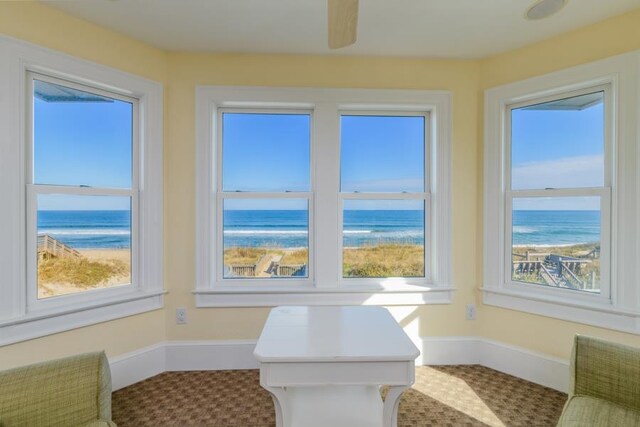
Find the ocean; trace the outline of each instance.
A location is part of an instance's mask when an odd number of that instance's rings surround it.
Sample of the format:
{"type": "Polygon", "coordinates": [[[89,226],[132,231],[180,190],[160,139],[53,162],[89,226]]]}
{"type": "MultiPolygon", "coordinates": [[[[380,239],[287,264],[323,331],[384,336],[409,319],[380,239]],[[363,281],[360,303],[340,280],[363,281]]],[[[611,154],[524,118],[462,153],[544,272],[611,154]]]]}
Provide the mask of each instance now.
{"type": "Polygon", "coordinates": [[[131,247],[131,237],[130,228],[131,220],[130,211],[116,211],[112,210],[102,211],[57,211],[39,211],[37,216],[38,234],[47,234],[65,244],[78,249],[125,249],[131,247]]]}
{"type": "Polygon", "coordinates": [[[519,210],[513,212],[513,227],[512,240],[514,246],[562,246],[587,243],[600,243],[600,211],[582,210],[547,211],[543,210],[519,210]]]}
{"type": "MultiPolygon", "coordinates": [[[[38,211],[38,234],[47,234],[70,246],[81,249],[130,248],[131,243],[130,226],[131,222],[130,211],[38,211]]],[[[306,211],[288,210],[227,210],[224,217],[224,247],[308,247],[308,220],[306,211]]],[[[548,246],[600,242],[600,211],[514,211],[513,244],[517,246],[533,245],[548,246]]],[[[424,244],[424,212],[415,210],[346,210],[344,214],[344,229],[343,246],[354,247],[384,243],[424,244]]]]}

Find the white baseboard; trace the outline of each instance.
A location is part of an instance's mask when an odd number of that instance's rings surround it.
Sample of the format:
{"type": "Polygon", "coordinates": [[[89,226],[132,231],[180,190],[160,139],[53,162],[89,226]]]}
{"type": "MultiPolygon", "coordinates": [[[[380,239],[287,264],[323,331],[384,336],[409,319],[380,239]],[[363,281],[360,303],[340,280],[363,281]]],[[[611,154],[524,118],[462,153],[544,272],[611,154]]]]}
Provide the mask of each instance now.
{"type": "MultiPolygon", "coordinates": [[[[538,353],[522,348],[478,337],[426,337],[421,340],[421,355],[416,364],[423,365],[445,365],[478,364],[545,386],[564,392],[568,390],[569,372],[568,361],[538,353]]],[[[230,340],[226,341],[166,341],[110,360],[114,391],[166,371],[213,370],[253,369],[259,367],[253,355],[256,340],[230,340]]]]}
{"type": "Polygon", "coordinates": [[[166,351],[166,371],[220,370],[249,369],[258,369],[258,363],[252,354],[256,344],[255,340],[231,340],[229,341],[169,341],[165,343],[166,351]]]}
{"type": "Polygon", "coordinates": [[[117,390],[130,385],[159,374],[165,371],[166,363],[166,343],[162,342],[157,344],[116,357],[109,360],[110,364],[113,390],[117,390]]]}

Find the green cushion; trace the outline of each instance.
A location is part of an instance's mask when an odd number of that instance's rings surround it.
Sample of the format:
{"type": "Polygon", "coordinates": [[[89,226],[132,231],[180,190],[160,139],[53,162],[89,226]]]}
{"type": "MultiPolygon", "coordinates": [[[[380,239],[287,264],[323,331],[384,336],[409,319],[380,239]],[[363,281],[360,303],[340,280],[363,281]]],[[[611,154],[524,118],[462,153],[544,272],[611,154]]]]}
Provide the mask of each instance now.
{"type": "Polygon", "coordinates": [[[640,425],[640,412],[596,398],[585,396],[573,396],[567,403],[558,424],[559,427],[583,427],[600,426],[604,427],[613,426],[620,427],[640,425]]]}
{"type": "Polygon", "coordinates": [[[639,349],[586,336],[577,336],[575,340],[572,363],[572,389],[569,395],[589,396],[603,399],[622,406],[640,410],[640,353],[639,349]]]}
{"type": "Polygon", "coordinates": [[[0,427],[84,427],[95,420],[111,420],[111,377],[105,353],[101,352],[71,357],[0,372],[0,427]]]}

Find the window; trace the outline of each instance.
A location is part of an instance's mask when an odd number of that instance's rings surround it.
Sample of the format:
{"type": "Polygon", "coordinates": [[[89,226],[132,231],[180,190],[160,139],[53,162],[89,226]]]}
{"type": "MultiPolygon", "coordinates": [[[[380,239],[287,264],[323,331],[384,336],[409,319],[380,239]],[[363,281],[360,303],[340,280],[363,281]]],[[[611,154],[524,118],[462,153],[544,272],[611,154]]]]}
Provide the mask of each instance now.
{"type": "Polygon", "coordinates": [[[0,102],[0,146],[2,150],[0,192],[5,208],[0,211],[0,271],[4,272],[0,285],[0,345],[37,337],[160,308],[163,304],[162,251],[162,90],[159,84],[105,67],[13,40],[0,38],[0,53],[8,66],[0,71],[0,83],[3,96],[0,102]]]}
{"type": "Polygon", "coordinates": [[[506,107],[510,117],[507,130],[509,159],[505,169],[510,172],[506,196],[507,204],[507,246],[511,251],[509,263],[511,281],[596,294],[609,295],[608,270],[610,223],[610,168],[605,166],[611,158],[607,133],[605,129],[606,116],[611,114],[609,85],[598,88],[590,88],[574,93],[553,96],[550,100],[534,100],[506,107]]]}
{"type": "Polygon", "coordinates": [[[450,159],[449,126],[449,95],[441,92],[318,89],[201,87],[197,93],[197,300],[197,306],[260,306],[278,304],[417,304],[450,301],[452,289],[450,281],[449,166],[450,159]]]}
{"type": "Polygon", "coordinates": [[[32,133],[27,149],[31,156],[27,163],[33,166],[27,177],[28,210],[27,217],[35,220],[35,224],[27,223],[28,260],[37,263],[36,269],[29,266],[28,273],[35,273],[34,282],[27,287],[36,290],[35,301],[58,296],[133,284],[132,260],[137,252],[137,243],[131,239],[138,235],[131,218],[138,217],[137,180],[137,153],[138,139],[134,124],[138,106],[137,100],[34,73],[28,73],[29,81],[32,87],[31,124],[32,133]]]}
{"type": "Polygon", "coordinates": [[[427,137],[428,116],[354,114],[350,112],[341,116],[341,180],[342,222],[342,278],[387,278],[391,277],[416,278],[428,278],[428,272],[425,268],[428,261],[425,251],[425,212],[429,212],[425,168],[427,161],[425,154],[429,152],[427,137]]]}
{"type": "Polygon", "coordinates": [[[220,169],[222,174],[218,195],[221,223],[220,241],[215,245],[224,251],[217,254],[217,261],[223,260],[223,267],[217,270],[222,273],[222,280],[305,279],[309,277],[309,259],[311,187],[310,149],[311,115],[306,112],[280,112],[273,110],[265,113],[247,110],[220,110],[221,135],[220,139],[222,152],[220,169]]]}
{"type": "Polygon", "coordinates": [[[486,92],[485,176],[484,301],[489,304],[621,330],[636,331],[637,293],[635,286],[638,231],[635,211],[637,171],[635,118],[638,114],[636,91],[629,86],[637,77],[635,67],[628,65],[637,59],[632,55],[618,57],[491,89],[486,92]]]}

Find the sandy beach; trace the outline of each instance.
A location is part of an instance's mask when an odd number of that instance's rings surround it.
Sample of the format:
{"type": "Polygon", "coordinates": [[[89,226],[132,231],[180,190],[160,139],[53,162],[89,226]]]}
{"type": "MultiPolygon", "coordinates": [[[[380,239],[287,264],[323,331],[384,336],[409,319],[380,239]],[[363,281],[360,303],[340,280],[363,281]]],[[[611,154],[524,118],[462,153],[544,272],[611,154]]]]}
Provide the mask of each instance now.
{"type": "Polygon", "coordinates": [[[38,262],[38,298],[44,298],[80,292],[90,289],[97,289],[125,285],[131,283],[130,272],[130,249],[83,249],[79,250],[81,258],[56,258],[38,262]]]}

